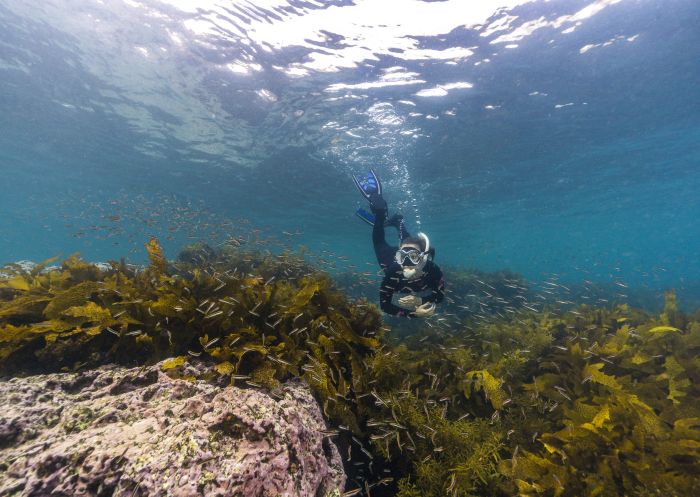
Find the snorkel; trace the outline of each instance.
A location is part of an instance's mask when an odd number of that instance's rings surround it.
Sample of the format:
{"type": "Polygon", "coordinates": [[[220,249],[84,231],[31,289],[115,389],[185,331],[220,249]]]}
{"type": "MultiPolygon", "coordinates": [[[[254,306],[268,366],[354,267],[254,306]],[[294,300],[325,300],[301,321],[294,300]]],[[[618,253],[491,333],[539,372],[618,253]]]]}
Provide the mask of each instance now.
{"type": "Polygon", "coordinates": [[[430,248],[430,244],[428,236],[421,232],[416,235],[424,240],[425,248],[420,254],[420,258],[417,264],[410,266],[406,266],[402,264],[402,273],[405,278],[410,280],[415,279],[421,277],[423,273],[423,269],[427,262],[430,248]]]}

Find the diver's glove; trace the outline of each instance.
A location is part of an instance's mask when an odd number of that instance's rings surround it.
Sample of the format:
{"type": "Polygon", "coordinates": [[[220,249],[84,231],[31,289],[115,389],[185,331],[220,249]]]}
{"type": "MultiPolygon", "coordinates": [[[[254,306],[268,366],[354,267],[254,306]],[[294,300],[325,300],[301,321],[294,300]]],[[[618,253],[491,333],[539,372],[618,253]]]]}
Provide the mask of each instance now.
{"type": "Polygon", "coordinates": [[[433,302],[429,302],[418,306],[414,312],[415,317],[428,317],[432,316],[435,312],[436,308],[436,304],[433,302]]]}
{"type": "Polygon", "coordinates": [[[375,191],[371,192],[368,197],[370,205],[370,210],[376,215],[378,211],[382,211],[386,212],[388,208],[386,202],[381,195],[375,191]]]}
{"type": "Polygon", "coordinates": [[[398,299],[398,303],[403,307],[409,309],[415,309],[422,305],[422,298],[412,294],[409,294],[398,299]]]}

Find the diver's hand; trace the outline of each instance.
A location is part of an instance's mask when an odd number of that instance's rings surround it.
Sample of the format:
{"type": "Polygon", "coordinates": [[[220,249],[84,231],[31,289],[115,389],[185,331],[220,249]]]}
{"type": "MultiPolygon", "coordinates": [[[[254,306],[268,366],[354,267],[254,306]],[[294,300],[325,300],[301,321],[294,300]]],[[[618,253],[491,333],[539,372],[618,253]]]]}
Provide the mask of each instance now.
{"type": "Polygon", "coordinates": [[[417,307],[414,313],[416,317],[428,317],[432,316],[435,312],[436,306],[434,302],[430,302],[421,305],[417,307]]]}
{"type": "Polygon", "coordinates": [[[412,294],[409,294],[398,299],[398,302],[402,307],[410,309],[415,309],[422,305],[422,298],[412,294]]]}

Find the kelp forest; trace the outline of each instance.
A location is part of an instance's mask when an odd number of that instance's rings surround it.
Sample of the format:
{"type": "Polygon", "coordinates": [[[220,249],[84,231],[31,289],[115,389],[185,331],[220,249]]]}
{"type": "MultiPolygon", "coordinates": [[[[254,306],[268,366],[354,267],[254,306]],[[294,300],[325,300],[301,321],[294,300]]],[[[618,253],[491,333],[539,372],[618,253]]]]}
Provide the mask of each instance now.
{"type": "MultiPolygon", "coordinates": [[[[528,304],[527,283],[515,273],[480,273],[452,267],[446,273],[451,295],[468,295],[475,279],[493,289],[482,303],[474,293],[474,305],[458,305],[453,298],[437,316],[426,321],[384,319],[375,304],[375,289],[350,297],[351,275],[333,276],[315,266],[304,253],[251,251],[234,245],[214,249],[202,244],[186,247],[174,261],[167,260],[156,238],[144,245],[151,263],[139,267],[119,261],[96,265],[74,256],[29,267],[7,265],[0,276],[0,374],[6,377],[51,372],[87,370],[111,363],[134,366],[163,362],[165,374],[190,382],[217,382],[266,391],[272,396],[283,382],[300,381],[309,384],[327,423],[326,437],[338,445],[348,477],[346,495],[414,497],[465,496],[700,496],[700,312],[681,313],[674,290],[665,294],[662,311],[654,313],[613,302],[586,305],[576,302],[546,304],[536,308],[528,304]],[[187,365],[200,360],[214,365],[206,377],[195,377],[187,365]]],[[[10,463],[0,460],[0,472],[10,463]]]]}

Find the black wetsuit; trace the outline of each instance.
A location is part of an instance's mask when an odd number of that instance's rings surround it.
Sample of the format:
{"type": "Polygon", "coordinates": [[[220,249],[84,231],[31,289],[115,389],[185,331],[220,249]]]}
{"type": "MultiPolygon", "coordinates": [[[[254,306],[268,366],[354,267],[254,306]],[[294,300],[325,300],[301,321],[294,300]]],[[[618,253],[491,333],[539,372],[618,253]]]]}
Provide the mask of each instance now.
{"type": "MultiPolygon", "coordinates": [[[[414,313],[395,305],[392,301],[393,295],[397,293],[406,294],[413,293],[422,298],[422,303],[434,302],[439,303],[444,299],[444,280],[442,271],[433,261],[428,260],[423,269],[423,274],[418,278],[409,280],[404,277],[402,266],[396,262],[395,257],[398,247],[389,245],[385,240],[384,225],[387,214],[386,210],[374,210],[375,218],[372,237],[375,254],[380,265],[384,271],[385,275],[380,287],[380,307],[387,314],[405,317],[416,317],[414,313]]],[[[410,236],[401,221],[399,225],[400,240],[410,236]]]]}

